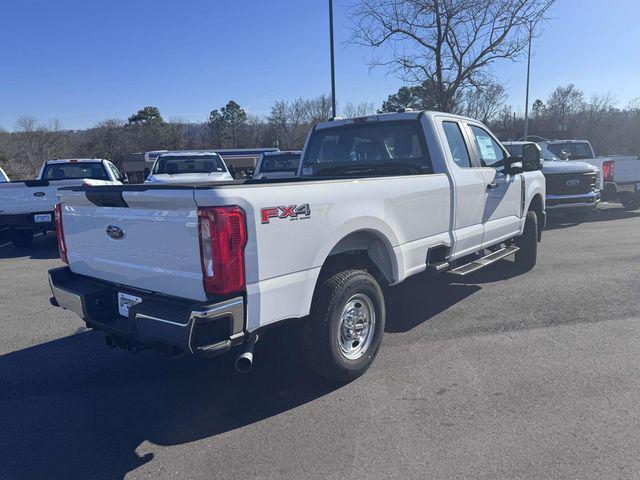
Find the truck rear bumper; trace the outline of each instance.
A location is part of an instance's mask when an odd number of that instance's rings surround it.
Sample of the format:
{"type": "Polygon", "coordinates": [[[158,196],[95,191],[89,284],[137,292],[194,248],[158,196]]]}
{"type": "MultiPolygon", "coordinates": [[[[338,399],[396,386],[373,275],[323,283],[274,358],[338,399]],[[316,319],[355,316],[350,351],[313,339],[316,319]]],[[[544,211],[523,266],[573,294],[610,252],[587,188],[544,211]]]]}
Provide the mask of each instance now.
{"type": "Polygon", "coordinates": [[[88,327],[109,333],[113,345],[131,348],[153,348],[173,354],[187,353],[205,356],[213,356],[223,353],[244,341],[245,303],[243,296],[212,302],[200,303],[133,289],[74,274],[68,267],[49,270],[49,280],[53,297],[50,303],[74,312],[84,320],[88,327]],[[129,308],[128,318],[119,314],[118,305],[118,293],[125,293],[140,298],[142,302],[129,308]]]}
{"type": "Polygon", "coordinates": [[[12,214],[0,215],[0,225],[15,229],[31,230],[38,231],[55,229],[54,212],[52,211],[45,211],[41,212],[35,212],[24,214],[12,214]]]}
{"type": "Polygon", "coordinates": [[[589,210],[595,208],[600,201],[600,192],[594,192],[586,194],[564,195],[546,195],[546,210],[551,212],[568,209],[569,210],[580,209],[589,210]]]}

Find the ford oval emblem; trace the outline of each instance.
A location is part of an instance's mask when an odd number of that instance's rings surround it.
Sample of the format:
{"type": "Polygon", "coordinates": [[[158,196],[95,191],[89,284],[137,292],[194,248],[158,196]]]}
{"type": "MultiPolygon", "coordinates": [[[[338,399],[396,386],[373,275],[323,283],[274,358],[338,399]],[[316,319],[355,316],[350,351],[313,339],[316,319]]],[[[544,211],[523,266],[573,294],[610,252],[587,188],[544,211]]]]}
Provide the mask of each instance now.
{"type": "Polygon", "coordinates": [[[44,192],[35,192],[33,195],[36,197],[42,197],[46,195],[46,193],[44,192]]]}
{"type": "Polygon", "coordinates": [[[566,186],[569,187],[575,187],[580,185],[580,180],[576,179],[571,179],[566,182],[566,186]]]}
{"type": "Polygon", "coordinates": [[[108,225],[106,229],[106,233],[109,238],[116,240],[122,240],[126,236],[126,232],[125,231],[122,227],[115,225],[108,225]]]}

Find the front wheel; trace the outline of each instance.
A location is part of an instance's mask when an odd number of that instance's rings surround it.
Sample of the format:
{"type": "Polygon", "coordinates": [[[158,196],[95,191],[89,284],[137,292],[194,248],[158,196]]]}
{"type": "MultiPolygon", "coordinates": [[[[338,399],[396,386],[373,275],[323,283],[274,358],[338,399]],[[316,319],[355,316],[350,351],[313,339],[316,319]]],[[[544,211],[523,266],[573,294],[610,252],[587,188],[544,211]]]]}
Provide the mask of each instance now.
{"type": "Polygon", "coordinates": [[[364,270],[354,269],[337,273],[322,280],[315,295],[310,318],[305,328],[305,350],[312,370],[322,377],[342,383],[350,381],[364,374],[373,361],[380,347],[385,326],[385,309],[383,292],[375,278],[364,270]]]}
{"type": "Polygon", "coordinates": [[[630,195],[632,194],[622,197],[621,200],[622,205],[623,203],[624,208],[628,210],[637,209],[640,205],[640,196],[636,195],[630,195]]]}
{"type": "Polygon", "coordinates": [[[535,210],[527,212],[523,234],[516,239],[515,243],[519,248],[515,255],[515,263],[517,268],[523,272],[530,271],[536,265],[537,259],[538,233],[538,220],[535,210]]]}
{"type": "Polygon", "coordinates": [[[29,247],[33,243],[34,233],[32,230],[13,230],[11,233],[11,241],[16,247],[23,248],[29,247]]]}

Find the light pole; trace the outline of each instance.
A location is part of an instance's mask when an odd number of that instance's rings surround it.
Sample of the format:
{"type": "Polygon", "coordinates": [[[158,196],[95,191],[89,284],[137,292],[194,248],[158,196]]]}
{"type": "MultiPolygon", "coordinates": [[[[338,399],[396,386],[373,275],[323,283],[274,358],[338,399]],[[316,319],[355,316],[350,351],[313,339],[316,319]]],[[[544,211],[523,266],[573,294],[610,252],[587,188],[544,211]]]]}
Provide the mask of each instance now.
{"type": "Polygon", "coordinates": [[[525,109],[524,132],[524,140],[527,141],[528,137],[528,117],[529,101],[530,79],[531,55],[532,34],[533,28],[533,24],[529,24],[529,32],[528,55],[527,71],[526,92],[525,109]]]}
{"type": "Polygon", "coordinates": [[[329,0],[329,15],[330,37],[330,51],[331,73],[331,86],[332,108],[332,117],[336,118],[336,102],[335,79],[335,71],[334,48],[334,39],[333,16],[333,0],[329,0]]]}

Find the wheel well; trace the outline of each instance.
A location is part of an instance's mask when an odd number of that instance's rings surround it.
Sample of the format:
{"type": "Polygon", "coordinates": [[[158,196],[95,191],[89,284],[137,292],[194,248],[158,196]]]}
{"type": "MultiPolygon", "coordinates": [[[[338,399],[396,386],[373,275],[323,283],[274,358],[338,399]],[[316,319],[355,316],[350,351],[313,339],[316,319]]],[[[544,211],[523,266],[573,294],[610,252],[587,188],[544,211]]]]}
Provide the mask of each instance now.
{"type": "Polygon", "coordinates": [[[324,273],[353,268],[362,268],[368,270],[377,280],[392,283],[395,277],[395,259],[390,245],[379,233],[366,230],[351,233],[338,242],[330,252],[321,269],[321,277],[324,273]]]}
{"type": "Polygon", "coordinates": [[[542,231],[544,227],[543,218],[544,213],[543,206],[542,196],[540,194],[536,194],[531,201],[528,211],[534,211],[538,218],[538,241],[540,241],[542,236],[542,231]]]}

